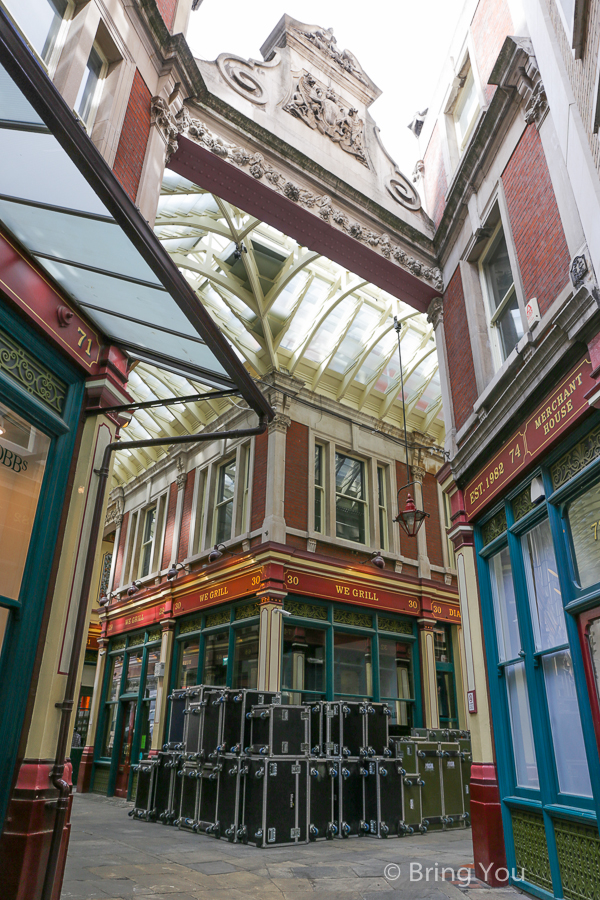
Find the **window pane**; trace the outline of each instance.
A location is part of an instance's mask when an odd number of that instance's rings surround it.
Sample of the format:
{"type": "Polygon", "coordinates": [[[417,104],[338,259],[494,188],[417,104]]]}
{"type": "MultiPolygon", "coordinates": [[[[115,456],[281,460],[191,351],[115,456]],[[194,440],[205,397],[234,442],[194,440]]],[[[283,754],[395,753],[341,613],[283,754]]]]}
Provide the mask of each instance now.
{"type": "Polygon", "coordinates": [[[339,496],[336,497],[336,533],[337,537],[356,542],[365,543],[365,509],[364,504],[339,496]]]}
{"type": "Polygon", "coordinates": [[[501,340],[503,358],[506,358],[512,351],[524,333],[521,317],[516,296],[514,293],[512,300],[508,302],[502,314],[497,321],[497,326],[500,334],[501,340]]]}
{"type": "Polygon", "coordinates": [[[568,515],[573,544],[577,565],[580,587],[585,588],[600,581],[600,484],[597,484],[570,504],[568,515]]]}
{"type": "Polygon", "coordinates": [[[116,720],[118,706],[117,702],[106,706],[104,732],[101,750],[101,757],[108,757],[112,755],[114,744],[116,720]]]}
{"type": "Polygon", "coordinates": [[[505,669],[509,709],[511,724],[511,733],[516,771],[516,781],[519,786],[527,788],[539,789],[539,782],[535,750],[533,742],[533,738],[524,663],[520,662],[505,669]]]}
{"type": "Polygon", "coordinates": [[[217,517],[215,537],[215,542],[218,544],[231,540],[232,524],[233,500],[222,505],[217,508],[217,517]]]}
{"type": "MultiPolygon", "coordinates": [[[[382,699],[400,700],[412,698],[412,679],[411,648],[409,644],[394,640],[380,637],[379,642],[380,692],[382,699]]],[[[390,724],[409,725],[409,704],[397,702],[390,704],[392,711],[390,724]]]]}
{"type": "Polygon", "coordinates": [[[545,650],[568,642],[560,589],[549,521],[545,520],[521,538],[534,637],[536,650],[545,650]]]}
{"type": "Polygon", "coordinates": [[[233,499],[235,486],[236,463],[233,459],[231,462],[221,467],[219,471],[219,476],[218,495],[217,502],[222,502],[229,499],[233,499]]]}
{"type": "Polygon", "coordinates": [[[180,643],[180,659],[177,683],[177,688],[184,688],[198,684],[199,641],[199,637],[180,643]]]}
{"type": "Polygon", "coordinates": [[[32,532],[50,444],[50,439],[36,429],[6,406],[0,405],[0,595],[14,600],[18,599],[32,532]]]}
{"type": "Polygon", "coordinates": [[[87,123],[92,111],[92,106],[97,86],[100,79],[103,64],[100,56],[96,50],[92,47],[76,101],[75,108],[82,120],[87,123]]]}
{"type": "Polygon", "coordinates": [[[347,695],[355,695],[366,698],[371,696],[372,688],[371,637],[334,632],[334,689],[336,694],[347,695]]]}
{"type": "Polygon", "coordinates": [[[449,646],[449,637],[447,629],[443,628],[436,628],[434,631],[434,650],[436,662],[446,663],[450,663],[451,661],[449,646]]]}
{"type": "Polygon", "coordinates": [[[439,714],[441,723],[452,725],[457,721],[456,704],[454,682],[454,674],[450,671],[437,671],[437,685],[439,714]]]}
{"type": "Polygon", "coordinates": [[[509,551],[507,547],[490,559],[490,573],[498,647],[499,661],[514,659],[518,656],[521,646],[515,600],[509,551]]]}
{"type": "Polygon", "coordinates": [[[568,650],[563,651],[543,657],[543,667],[551,728],[560,790],[566,793],[582,796],[591,797],[592,793],[589,776],[570,654],[568,650]]]}
{"type": "MultiPolygon", "coordinates": [[[[325,692],[325,631],[321,629],[312,629],[301,626],[284,626],[283,645],[282,676],[282,687],[297,691],[304,691],[325,692]]],[[[301,702],[300,695],[294,695],[293,703],[301,702]]]]}
{"type": "Polygon", "coordinates": [[[595,682],[598,702],[600,705],[600,618],[596,618],[590,622],[588,634],[588,644],[595,682]]]}
{"type": "Polygon", "coordinates": [[[144,523],[144,530],[142,544],[142,549],[140,565],[140,578],[149,574],[150,568],[152,549],[156,523],[156,506],[146,512],[144,523]]]}
{"type": "Polygon", "coordinates": [[[322,458],[323,454],[323,449],[321,445],[315,445],[315,485],[323,486],[322,458]]]}
{"type": "Polygon", "coordinates": [[[459,144],[461,146],[467,134],[472,121],[478,110],[478,104],[476,88],[472,71],[470,68],[461,91],[454,115],[459,144]]]}
{"type": "Polygon", "coordinates": [[[340,454],[336,454],[336,493],[342,494],[362,500],[364,500],[364,465],[361,461],[349,458],[340,454]]]}
{"type": "Polygon", "coordinates": [[[148,651],[147,656],[146,676],[143,697],[145,699],[155,699],[157,694],[157,678],[154,673],[155,667],[160,660],[160,648],[156,648],[148,651]]]}
{"type": "Polygon", "coordinates": [[[156,699],[146,700],[142,702],[140,735],[139,754],[140,759],[148,754],[151,748],[152,736],[154,726],[156,703],[156,699]]]}
{"type": "Polygon", "coordinates": [[[143,649],[138,650],[128,655],[128,663],[127,674],[124,693],[137,693],[139,689],[141,676],[143,653],[143,649]]]}
{"type": "Polygon", "coordinates": [[[485,267],[488,273],[491,290],[492,294],[493,308],[497,309],[503,299],[513,284],[514,279],[512,274],[505,236],[501,233],[495,248],[489,257],[485,260],[485,267]]]}
{"type": "Polygon", "coordinates": [[[232,687],[237,688],[257,688],[259,633],[259,624],[250,626],[235,630],[234,661],[232,687]]]}
{"type": "Polygon", "coordinates": [[[228,632],[221,632],[205,636],[204,660],[203,675],[203,683],[216,686],[224,686],[226,683],[229,640],[228,632]]]}
{"type": "Polygon", "coordinates": [[[123,668],[124,659],[123,655],[112,657],[112,669],[109,679],[108,700],[114,700],[118,698],[123,668]]]}
{"type": "Polygon", "coordinates": [[[67,0],[3,0],[23,31],[27,39],[41,57],[47,62],[53,48],[60,25],[67,8],[67,0]]]}

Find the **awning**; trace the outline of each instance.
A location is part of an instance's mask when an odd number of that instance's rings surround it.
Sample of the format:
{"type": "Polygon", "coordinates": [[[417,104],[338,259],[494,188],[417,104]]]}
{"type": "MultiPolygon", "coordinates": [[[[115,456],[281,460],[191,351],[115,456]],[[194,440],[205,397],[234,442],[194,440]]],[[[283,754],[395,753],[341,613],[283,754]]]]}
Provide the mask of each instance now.
{"type": "Polygon", "coordinates": [[[272,409],[221,332],[203,308],[194,293],[55,88],[0,7],[0,221],[106,337],[137,359],[159,365],[210,386],[238,387],[242,396],[259,415],[273,416],[272,409]]]}

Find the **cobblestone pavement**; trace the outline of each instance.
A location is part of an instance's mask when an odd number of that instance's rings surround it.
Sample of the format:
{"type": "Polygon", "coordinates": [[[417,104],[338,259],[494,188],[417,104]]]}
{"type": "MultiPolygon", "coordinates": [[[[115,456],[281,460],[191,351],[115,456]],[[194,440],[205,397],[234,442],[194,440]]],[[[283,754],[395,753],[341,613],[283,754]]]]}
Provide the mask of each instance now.
{"type": "Polygon", "coordinates": [[[163,896],[167,900],[308,900],[312,896],[327,900],[397,900],[401,897],[442,900],[516,900],[516,891],[511,888],[491,890],[475,880],[467,887],[465,866],[473,866],[471,830],[384,840],[369,838],[330,841],[292,847],[259,849],[177,831],[173,828],[130,819],[126,814],[132,803],[87,793],[74,796],[71,837],[61,900],[154,900],[163,896]],[[446,871],[444,880],[441,871],[444,866],[455,872],[446,871]]]}

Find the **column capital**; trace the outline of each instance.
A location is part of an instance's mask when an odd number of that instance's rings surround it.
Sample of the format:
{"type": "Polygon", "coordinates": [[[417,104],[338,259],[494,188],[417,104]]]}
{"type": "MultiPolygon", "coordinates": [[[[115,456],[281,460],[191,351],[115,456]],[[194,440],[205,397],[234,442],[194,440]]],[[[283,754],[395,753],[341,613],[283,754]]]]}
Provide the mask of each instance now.
{"type": "Polygon", "coordinates": [[[427,311],[427,322],[433,325],[434,330],[437,330],[438,325],[443,324],[443,319],[444,309],[442,297],[435,297],[430,304],[427,311]]]}
{"type": "Polygon", "coordinates": [[[417,621],[421,631],[426,631],[431,632],[434,628],[437,623],[437,619],[427,618],[418,618],[417,621]]]}
{"type": "Polygon", "coordinates": [[[414,481],[422,485],[424,477],[426,473],[426,469],[418,465],[412,465],[411,468],[411,473],[414,481]]]}
{"type": "Polygon", "coordinates": [[[281,433],[286,434],[291,424],[291,418],[281,413],[276,413],[272,421],[268,425],[268,433],[281,433]]]}
{"type": "Polygon", "coordinates": [[[163,619],[159,621],[163,634],[165,632],[171,631],[175,628],[176,620],[173,618],[169,618],[167,619],[163,619]]]}

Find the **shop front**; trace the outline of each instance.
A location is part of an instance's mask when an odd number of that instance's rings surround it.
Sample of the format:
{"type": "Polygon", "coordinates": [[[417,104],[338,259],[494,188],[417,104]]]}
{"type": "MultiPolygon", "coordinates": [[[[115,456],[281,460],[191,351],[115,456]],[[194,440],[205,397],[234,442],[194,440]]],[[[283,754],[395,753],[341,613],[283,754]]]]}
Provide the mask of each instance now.
{"type": "Polygon", "coordinates": [[[246,574],[228,577],[226,565],[209,574],[190,573],[173,586],[156,588],[148,597],[126,601],[105,615],[101,643],[104,651],[91,791],[128,797],[135,791],[134,762],[161,749],[168,724],[167,692],[201,683],[221,687],[281,690],[285,703],[304,703],[315,699],[386,700],[392,709],[391,726],[396,734],[407,735],[414,726],[465,728],[460,675],[460,618],[455,592],[448,590],[443,600],[419,596],[416,584],[413,595],[398,591],[398,580],[379,588],[372,577],[334,579],[279,566],[282,586],[291,588],[275,604],[264,585],[273,584],[273,565],[267,562],[257,568],[237,558],[233,566],[246,574]],[[434,721],[426,712],[424,694],[437,696],[439,713],[434,721]],[[267,687],[261,672],[274,672],[267,687]],[[340,590],[349,602],[332,599],[340,590]]]}
{"type": "Polygon", "coordinates": [[[600,801],[600,769],[598,761],[598,630],[600,621],[600,416],[585,402],[589,361],[584,359],[540,405],[491,462],[465,489],[465,508],[476,506],[488,490],[488,509],[475,519],[475,536],[502,816],[509,873],[537,896],[592,897],[597,889],[600,852],[597,818],[600,801]],[[505,482],[494,492],[490,480],[505,482]],[[516,471],[511,475],[511,459],[516,471]]]}

